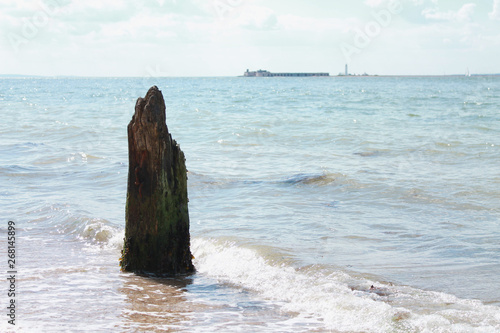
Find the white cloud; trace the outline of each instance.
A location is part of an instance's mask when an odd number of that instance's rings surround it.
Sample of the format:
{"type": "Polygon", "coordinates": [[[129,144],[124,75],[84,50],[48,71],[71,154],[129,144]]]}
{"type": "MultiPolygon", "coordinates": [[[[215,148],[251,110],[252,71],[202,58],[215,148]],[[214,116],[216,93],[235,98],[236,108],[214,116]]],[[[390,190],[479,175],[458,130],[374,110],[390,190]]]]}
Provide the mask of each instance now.
{"type": "Polygon", "coordinates": [[[364,0],[364,4],[368,6],[368,7],[375,8],[383,6],[388,6],[391,4],[398,4],[404,7],[406,4],[410,4],[414,6],[418,6],[422,5],[426,2],[430,2],[434,3],[438,0],[364,0]]]}
{"type": "Polygon", "coordinates": [[[399,2],[403,7],[407,4],[410,4],[414,6],[419,6],[423,5],[427,3],[437,4],[438,0],[365,0],[364,3],[366,5],[373,8],[379,7],[383,5],[388,5],[391,3],[395,3],[399,2]]]}
{"type": "Polygon", "coordinates": [[[386,0],[365,0],[364,4],[365,3],[368,6],[374,8],[381,6],[382,4],[386,2],[386,0]]]}
{"type": "Polygon", "coordinates": [[[490,19],[493,20],[500,20],[500,0],[494,0],[493,3],[493,11],[488,14],[490,19]]]}
{"type": "Polygon", "coordinates": [[[276,15],[273,10],[269,8],[261,6],[245,6],[244,10],[241,10],[238,15],[235,22],[238,25],[245,28],[259,30],[267,30],[274,29],[277,23],[277,19],[276,15]]]}
{"type": "Polygon", "coordinates": [[[469,4],[464,4],[460,10],[457,13],[456,17],[457,21],[461,22],[470,21],[472,18],[472,16],[477,5],[474,3],[467,3],[469,4]]]}
{"type": "Polygon", "coordinates": [[[435,8],[427,8],[422,11],[422,15],[427,19],[432,20],[447,21],[451,21],[464,22],[471,21],[475,9],[477,5],[473,3],[469,3],[464,5],[457,11],[451,11],[442,12],[435,8]]]}
{"type": "Polygon", "coordinates": [[[334,19],[336,18],[320,18],[302,17],[295,15],[288,14],[279,16],[279,25],[281,29],[292,31],[305,31],[316,32],[314,33],[332,31],[345,33],[358,26],[361,22],[357,19],[351,18],[334,19]]]}

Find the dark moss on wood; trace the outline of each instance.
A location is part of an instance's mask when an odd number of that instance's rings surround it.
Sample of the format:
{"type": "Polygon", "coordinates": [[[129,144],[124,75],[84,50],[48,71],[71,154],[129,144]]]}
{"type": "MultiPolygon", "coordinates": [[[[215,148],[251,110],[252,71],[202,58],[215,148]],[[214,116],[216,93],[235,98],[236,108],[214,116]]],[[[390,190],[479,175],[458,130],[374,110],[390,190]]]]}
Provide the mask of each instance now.
{"type": "Polygon", "coordinates": [[[165,103],[161,92],[155,85],[147,93],[146,97],[138,99],[135,108],[135,112],[128,127],[129,165],[127,192],[125,242],[121,260],[121,270],[144,274],[151,274],[165,276],[190,273],[194,271],[190,249],[190,242],[187,185],[187,173],[184,154],[168,132],[165,115],[165,103]]]}

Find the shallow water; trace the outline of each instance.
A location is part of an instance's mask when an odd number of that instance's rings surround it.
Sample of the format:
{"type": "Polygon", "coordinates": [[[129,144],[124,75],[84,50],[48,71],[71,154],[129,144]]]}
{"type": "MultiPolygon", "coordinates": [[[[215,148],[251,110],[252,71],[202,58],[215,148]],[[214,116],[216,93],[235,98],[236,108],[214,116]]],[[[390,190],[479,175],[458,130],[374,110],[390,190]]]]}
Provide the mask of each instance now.
{"type": "Polygon", "coordinates": [[[108,78],[71,78],[1,79],[0,84],[0,110],[5,117],[0,127],[0,188],[2,221],[0,237],[6,239],[7,220],[17,223],[18,269],[18,326],[26,331],[208,331],[471,332],[494,332],[500,330],[500,293],[496,279],[500,274],[500,213],[499,132],[500,78],[494,77],[400,78],[345,78],[108,78]],[[167,103],[167,126],[187,157],[192,246],[197,274],[175,279],[149,279],[119,272],[118,260],[123,239],[127,170],[127,146],[126,127],[133,113],[135,102],[154,83],[161,89],[167,103]]]}

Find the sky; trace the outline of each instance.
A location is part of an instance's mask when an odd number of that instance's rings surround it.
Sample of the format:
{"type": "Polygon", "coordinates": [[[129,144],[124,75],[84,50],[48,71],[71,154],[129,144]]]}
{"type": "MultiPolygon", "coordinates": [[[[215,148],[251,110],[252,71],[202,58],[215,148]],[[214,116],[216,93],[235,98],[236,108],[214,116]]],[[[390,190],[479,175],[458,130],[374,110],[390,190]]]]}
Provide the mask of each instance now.
{"type": "Polygon", "coordinates": [[[241,76],[245,70],[265,69],[274,72],[328,72],[333,75],[343,72],[347,63],[349,73],[357,74],[400,75],[426,75],[500,73],[500,0],[246,0],[30,0],[0,0],[0,74],[10,74],[56,76],[137,76],[142,77],[185,76],[241,76]]]}

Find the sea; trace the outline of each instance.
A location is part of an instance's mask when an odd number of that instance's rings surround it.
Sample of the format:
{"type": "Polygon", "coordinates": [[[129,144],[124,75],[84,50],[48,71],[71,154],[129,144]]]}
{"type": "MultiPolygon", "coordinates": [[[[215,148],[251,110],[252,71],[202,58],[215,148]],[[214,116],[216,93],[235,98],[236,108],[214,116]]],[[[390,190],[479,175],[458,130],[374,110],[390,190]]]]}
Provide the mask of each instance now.
{"type": "Polygon", "coordinates": [[[500,76],[390,77],[347,77],[249,78],[241,77],[159,78],[16,77],[0,79],[0,252],[1,332],[500,332],[500,76]],[[191,241],[195,274],[162,279],[121,272],[119,264],[124,235],[128,153],[127,129],[137,100],[156,84],[165,97],[167,128],[186,155],[191,241]],[[14,245],[15,266],[8,267],[8,244],[14,245]],[[7,307],[15,300],[14,326],[7,307]],[[8,280],[14,270],[15,282],[8,280]],[[7,242],[15,233],[15,243],[7,242]]]}

